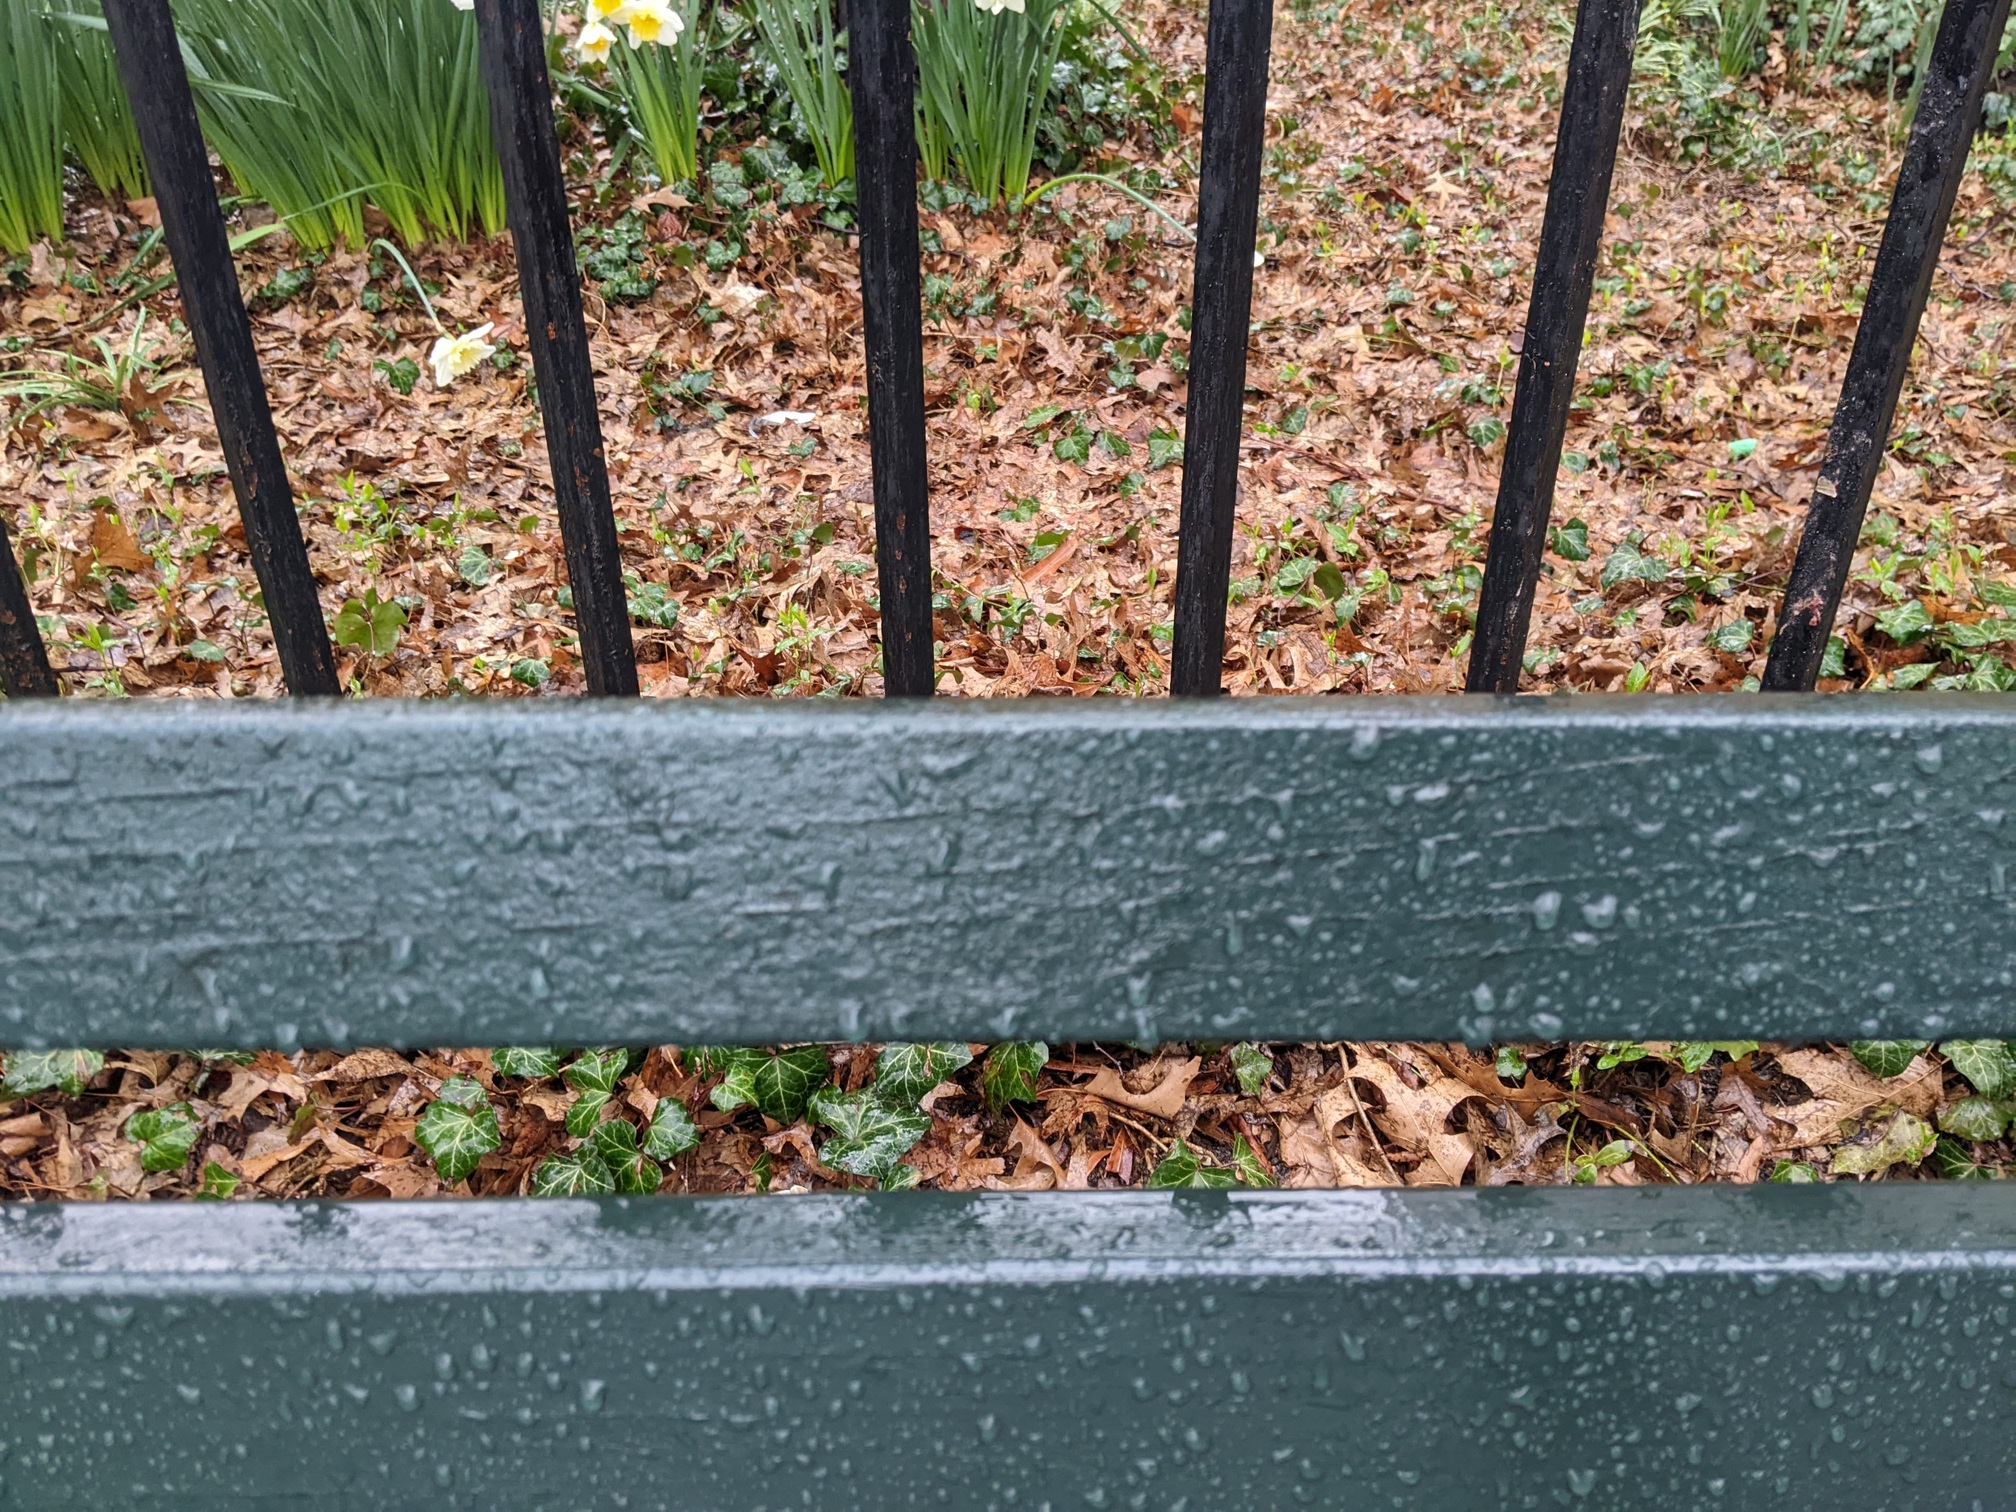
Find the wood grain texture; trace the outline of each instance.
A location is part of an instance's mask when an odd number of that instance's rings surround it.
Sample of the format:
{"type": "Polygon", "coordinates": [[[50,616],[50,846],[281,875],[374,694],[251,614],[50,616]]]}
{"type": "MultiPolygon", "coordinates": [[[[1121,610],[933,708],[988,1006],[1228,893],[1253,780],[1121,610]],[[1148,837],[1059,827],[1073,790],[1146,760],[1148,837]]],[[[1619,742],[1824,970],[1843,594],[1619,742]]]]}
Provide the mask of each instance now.
{"type": "Polygon", "coordinates": [[[567,197],[555,129],[539,0],[476,0],[483,79],[488,92],[493,136],[500,160],[525,317],[567,566],[583,666],[591,695],[635,697],[638,681],[567,197]]]}
{"type": "Polygon", "coordinates": [[[934,688],[934,660],[915,141],[916,68],[910,35],[910,0],[851,0],[849,84],[853,101],[864,328],[885,690],[891,696],[929,696],[934,688]]]}
{"type": "Polygon", "coordinates": [[[2016,1192],[2005,1183],[1887,1183],[1873,1186],[1253,1193],[918,1194],[539,1202],[0,1205],[0,1333],[22,1368],[0,1374],[0,1467],[11,1507],[584,1509],[1038,1507],[1405,1507],[1417,1512],[1564,1506],[1823,1512],[2005,1506],[2013,1455],[2005,1424],[2016,1265],[2016,1192]]]}
{"type": "Polygon", "coordinates": [[[1613,173],[1638,30],[1639,0],[1581,0],[1577,13],[1528,315],[1523,334],[1514,400],[1467,675],[1469,692],[1516,692],[1546,535],[1613,173]]]}
{"type": "Polygon", "coordinates": [[[295,695],[335,695],[339,690],[333,654],[272,417],[168,0],[105,0],[104,9],[123,85],[131,102],[187,324],[191,333],[287,687],[295,695]]]}
{"type": "Polygon", "coordinates": [[[1842,1038],[2007,1034],[2015,971],[2016,701],[1994,696],[1796,700],[1731,697],[1505,702],[1461,698],[963,704],[348,705],[321,709],[9,704],[0,716],[0,1044],[205,1045],[789,1042],[826,1039],[1842,1038]]]}
{"type": "Polygon", "coordinates": [[[1200,170],[1198,243],[1195,257],[1171,679],[1171,692],[1188,697],[1220,692],[1243,414],[1272,18],[1271,0],[1211,0],[1207,30],[1207,65],[1200,170]]]}
{"type": "Polygon", "coordinates": [[[0,521],[0,691],[13,698],[54,697],[59,693],[58,681],[50,665],[21,572],[13,553],[4,521],[0,521]]]}
{"type": "Polygon", "coordinates": [[[2010,8],[2010,0],[1950,0],[1941,17],[1828,440],[1762,680],[1767,691],[1807,691],[1816,685],[1875,479],[1883,457],[1919,325],[2010,8]]]}

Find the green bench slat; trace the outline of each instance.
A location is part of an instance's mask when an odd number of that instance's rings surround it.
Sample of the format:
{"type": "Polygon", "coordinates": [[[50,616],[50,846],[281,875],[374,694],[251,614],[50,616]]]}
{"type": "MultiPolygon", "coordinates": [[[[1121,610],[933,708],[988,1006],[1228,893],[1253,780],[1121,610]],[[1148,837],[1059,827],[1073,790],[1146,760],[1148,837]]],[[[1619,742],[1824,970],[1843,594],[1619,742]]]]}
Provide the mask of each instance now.
{"type": "Polygon", "coordinates": [[[1705,1190],[830,1196],[623,1202],[13,1206],[0,1215],[0,1506],[514,1509],[1009,1508],[1595,1507],[1836,1512],[2007,1507],[2016,1462],[2016,1189],[1984,1184],[1705,1190]]]}
{"type": "Polygon", "coordinates": [[[1951,696],[1811,700],[1739,697],[1683,700],[1218,700],[1202,703],[673,704],[8,707],[0,711],[0,1044],[203,1045],[764,1042],[852,1038],[1784,1038],[2008,1033],[2016,987],[2016,700],[1951,696]]]}

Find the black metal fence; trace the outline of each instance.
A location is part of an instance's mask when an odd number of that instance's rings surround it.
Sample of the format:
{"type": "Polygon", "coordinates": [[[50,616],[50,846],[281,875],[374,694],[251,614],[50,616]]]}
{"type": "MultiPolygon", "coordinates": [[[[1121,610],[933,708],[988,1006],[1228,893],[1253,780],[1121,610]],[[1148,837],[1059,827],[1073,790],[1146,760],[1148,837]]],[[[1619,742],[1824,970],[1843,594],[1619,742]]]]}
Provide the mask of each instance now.
{"type": "MultiPolygon", "coordinates": [[[[1766,690],[1810,691],[1820,670],[2009,7],[2009,0],[1948,0],[1934,43],[1854,347],[1763,678],[1766,690]]],[[[337,693],[334,665],[167,0],[103,0],[155,186],[162,220],[289,692],[302,696],[337,693]]],[[[1640,0],[1580,0],[1468,675],[1470,692],[1516,691],[1601,239],[1636,40],[1640,0]]],[[[635,696],[638,686],[537,0],[476,0],[482,55],[588,688],[599,696],[635,696]]],[[[1192,697],[1220,692],[1241,435],[1272,14],[1270,0],[1211,0],[1170,692],[1192,697]]],[[[929,502],[908,0],[853,0],[850,81],[856,121],[860,244],[885,688],[890,696],[929,696],[933,687],[929,502]]],[[[15,697],[57,692],[11,551],[0,553],[0,677],[15,697]]]]}

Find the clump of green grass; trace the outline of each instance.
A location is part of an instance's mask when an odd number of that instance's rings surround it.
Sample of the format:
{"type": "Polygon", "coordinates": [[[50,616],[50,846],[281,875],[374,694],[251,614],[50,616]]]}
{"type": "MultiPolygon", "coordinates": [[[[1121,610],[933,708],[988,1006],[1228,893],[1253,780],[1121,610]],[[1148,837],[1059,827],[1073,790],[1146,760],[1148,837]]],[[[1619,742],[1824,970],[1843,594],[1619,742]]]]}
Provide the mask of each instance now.
{"type": "Polygon", "coordinates": [[[63,230],[61,113],[57,45],[52,25],[50,0],[0,0],[0,250],[19,255],[41,238],[61,239],[63,230]]]}
{"type": "Polygon", "coordinates": [[[443,0],[185,0],[178,13],[207,134],[240,187],[271,204],[306,248],[364,242],[363,207],[367,199],[382,209],[399,240],[411,246],[433,237],[464,239],[476,230],[494,235],[505,221],[501,173],[490,138],[474,16],[443,0]]]}

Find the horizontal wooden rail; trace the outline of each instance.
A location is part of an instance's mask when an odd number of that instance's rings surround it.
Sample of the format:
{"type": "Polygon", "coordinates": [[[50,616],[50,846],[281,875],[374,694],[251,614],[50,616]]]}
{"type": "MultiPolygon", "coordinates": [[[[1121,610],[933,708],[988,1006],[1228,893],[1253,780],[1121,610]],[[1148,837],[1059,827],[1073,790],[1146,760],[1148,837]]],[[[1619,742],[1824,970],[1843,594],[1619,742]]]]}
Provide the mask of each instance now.
{"type": "Polygon", "coordinates": [[[1987,1184],[1713,1190],[834,1196],[625,1202],[0,1206],[0,1495],[7,1506],[579,1508],[1216,1507],[1642,1507],[1778,1512],[2005,1507],[2014,1470],[2016,1189],[1987,1184]]]}
{"type": "Polygon", "coordinates": [[[2007,1034],[2016,962],[2016,699],[1960,695],[1812,699],[1738,695],[1699,699],[1381,699],[1039,704],[268,705],[254,708],[17,704],[0,708],[0,1045],[683,1043],[861,1038],[1784,1038],[2007,1034]]]}

